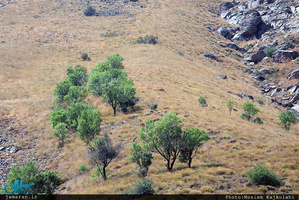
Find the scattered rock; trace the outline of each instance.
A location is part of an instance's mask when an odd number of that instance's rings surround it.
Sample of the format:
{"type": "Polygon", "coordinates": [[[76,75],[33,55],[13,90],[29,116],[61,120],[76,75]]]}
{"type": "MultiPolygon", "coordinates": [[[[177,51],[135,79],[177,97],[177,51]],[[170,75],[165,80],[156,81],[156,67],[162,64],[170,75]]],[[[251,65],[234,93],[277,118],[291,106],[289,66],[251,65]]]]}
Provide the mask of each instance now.
{"type": "Polygon", "coordinates": [[[158,89],[154,89],[157,91],[165,92],[166,91],[162,88],[158,89]]]}
{"type": "Polygon", "coordinates": [[[226,11],[235,6],[230,2],[223,2],[225,3],[221,3],[219,6],[221,10],[226,11]]]}
{"type": "Polygon", "coordinates": [[[218,32],[219,34],[227,39],[231,40],[233,36],[229,30],[229,29],[224,27],[220,27],[218,30],[218,32]]]}
{"type": "Polygon", "coordinates": [[[247,49],[241,48],[235,44],[233,43],[231,44],[230,44],[225,45],[229,48],[234,49],[243,53],[247,51],[245,50],[247,49]]]}
{"type": "Polygon", "coordinates": [[[132,114],[132,118],[135,118],[139,116],[138,114],[134,114],[133,116],[132,114]]]}
{"type": "Polygon", "coordinates": [[[276,71],[272,69],[263,68],[258,71],[258,72],[264,75],[265,74],[271,74],[276,72],[276,71]]]}
{"type": "Polygon", "coordinates": [[[223,79],[227,79],[227,77],[228,76],[224,75],[217,74],[215,75],[223,79]]]}
{"type": "MultiPolygon", "coordinates": [[[[299,79],[299,67],[295,69],[288,74],[288,79],[299,79]]],[[[297,86],[296,87],[297,89],[297,86]]]]}
{"type": "Polygon", "coordinates": [[[250,55],[250,56],[244,59],[247,61],[256,63],[261,61],[266,55],[264,51],[257,51],[257,52],[250,55]]]}
{"type": "MultiPolygon", "coordinates": [[[[289,89],[290,95],[291,95],[296,92],[297,88],[298,90],[299,85],[295,86],[294,86],[289,89]]],[[[299,72],[299,67],[298,70],[299,72]]],[[[298,73],[298,75],[299,75],[299,74],[298,73]]]]}
{"type": "Polygon", "coordinates": [[[292,98],[291,102],[295,104],[299,99],[299,90],[296,91],[298,92],[296,92],[294,97],[292,98]]]}
{"type": "Polygon", "coordinates": [[[202,53],[202,55],[208,58],[210,58],[214,60],[218,60],[217,56],[213,55],[215,54],[209,53],[202,53]]]}
{"type": "Polygon", "coordinates": [[[275,187],[268,185],[266,186],[268,190],[270,190],[274,191],[275,189],[275,187]]]}
{"type": "Polygon", "coordinates": [[[291,108],[293,105],[291,102],[285,102],[281,105],[284,107],[288,107],[291,108]]]}
{"type": "Polygon", "coordinates": [[[234,143],[238,141],[234,139],[234,140],[229,141],[229,143],[234,143]]]}
{"type": "Polygon", "coordinates": [[[290,60],[295,59],[299,56],[299,52],[295,51],[285,50],[278,50],[274,52],[272,56],[275,62],[277,62],[281,63],[287,60],[290,60]]]}

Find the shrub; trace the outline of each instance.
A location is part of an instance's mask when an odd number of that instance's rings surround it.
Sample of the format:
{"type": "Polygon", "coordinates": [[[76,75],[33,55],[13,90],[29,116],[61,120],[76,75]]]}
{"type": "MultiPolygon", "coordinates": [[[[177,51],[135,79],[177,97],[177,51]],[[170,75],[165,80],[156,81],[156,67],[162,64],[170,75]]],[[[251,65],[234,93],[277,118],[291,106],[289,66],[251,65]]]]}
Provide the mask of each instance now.
{"type": "Polygon", "coordinates": [[[281,123],[285,129],[288,130],[290,129],[291,124],[295,124],[296,122],[296,115],[292,112],[288,110],[286,112],[282,112],[279,117],[280,121],[280,125],[281,123]]]}
{"type": "Polygon", "coordinates": [[[241,119],[245,119],[249,121],[250,121],[251,117],[247,114],[246,113],[242,113],[240,116],[241,119]]]}
{"type": "Polygon", "coordinates": [[[91,60],[87,53],[83,53],[81,56],[81,59],[84,61],[90,61],[91,60]]]}
{"type": "Polygon", "coordinates": [[[139,37],[136,42],[142,44],[157,44],[158,41],[158,37],[156,37],[152,35],[148,36],[147,34],[143,39],[143,37],[139,37]]]}
{"type": "Polygon", "coordinates": [[[270,171],[265,167],[259,164],[255,166],[254,167],[254,168],[246,172],[247,177],[248,177],[251,184],[258,185],[263,185],[280,186],[281,184],[281,180],[276,176],[274,172],[270,171]]]}
{"type": "Polygon", "coordinates": [[[78,119],[78,125],[77,129],[79,138],[88,144],[93,140],[96,135],[100,135],[99,134],[101,130],[100,126],[101,124],[101,115],[99,110],[93,109],[87,109],[82,111],[80,116],[78,119]]]}
{"type": "Polygon", "coordinates": [[[155,193],[154,189],[153,188],[153,181],[150,179],[142,178],[142,179],[138,181],[135,185],[134,189],[129,191],[128,193],[130,194],[141,195],[151,195],[155,193]]]}
{"type": "Polygon", "coordinates": [[[258,117],[254,119],[253,122],[259,124],[263,124],[263,123],[260,117],[258,117]]]}
{"type": "Polygon", "coordinates": [[[34,162],[30,161],[31,162],[23,163],[22,167],[17,166],[13,166],[7,176],[8,178],[8,184],[12,185],[17,180],[23,180],[23,184],[29,184],[33,183],[35,184],[31,186],[31,193],[35,194],[40,193],[52,194],[55,190],[61,183],[61,178],[53,171],[47,171],[47,170],[43,173],[39,170],[39,166],[34,162]]]}
{"type": "Polygon", "coordinates": [[[262,99],[258,99],[257,102],[258,104],[263,105],[264,105],[264,101],[262,99]]]}
{"type": "Polygon", "coordinates": [[[84,66],[78,65],[77,65],[73,68],[71,67],[67,68],[67,72],[68,78],[72,85],[75,86],[81,86],[85,85],[88,79],[87,70],[84,66]]]}
{"type": "Polygon", "coordinates": [[[208,106],[207,103],[206,99],[202,97],[199,98],[199,103],[204,107],[208,106]]]}
{"type": "Polygon", "coordinates": [[[90,109],[94,109],[92,107],[85,104],[79,103],[72,103],[69,107],[68,105],[66,112],[67,120],[66,120],[69,127],[72,128],[77,129],[78,125],[78,120],[81,115],[82,111],[90,109]]]}
{"type": "Polygon", "coordinates": [[[60,145],[63,146],[67,135],[67,131],[68,131],[66,127],[68,126],[64,123],[58,123],[55,127],[53,131],[52,130],[52,135],[59,138],[60,142],[60,145]]]}
{"type": "Polygon", "coordinates": [[[81,174],[85,173],[89,170],[89,166],[85,165],[81,165],[78,170],[79,174],[81,174]]]}
{"type": "Polygon", "coordinates": [[[277,47],[275,46],[271,46],[273,47],[267,47],[264,51],[267,57],[270,57],[274,51],[275,51],[277,47]]]}
{"type": "Polygon", "coordinates": [[[115,37],[119,35],[115,32],[111,32],[107,31],[105,34],[101,34],[102,37],[115,37]]]}
{"type": "Polygon", "coordinates": [[[150,109],[153,110],[157,109],[157,105],[158,107],[157,103],[154,103],[150,105],[150,109]]]}
{"type": "Polygon", "coordinates": [[[84,15],[87,16],[94,16],[96,13],[95,7],[94,9],[92,6],[88,6],[84,11],[84,15]]]}
{"type": "Polygon", "coordinates": [[[69,90],[69,89],[72,85],[72,84],[68,78],[66,79],[61,82],[57,84],[54,90],[54,95],[56,98],[55,102],[56,101],[58,103],[62,103],[64,101],[64,97],[68,94],[69,90]]]}
{"type": "Polygon", "coordinates": [[[124,59],[122,56],[117,53],[115,54],[113,54],[109,56],[107,56],[108,61],[109,61],[112,68],[115,69],[124,69],[124,67],[122,63],[122,62],[124,59]]]}
{"type": "Polygon", "coordinates": [[[81,102],[86,98],[88,94],[88,90],[86,89],[82,86],[71,86],[68,93],[64,98],[65,101],[72,102],[74,103],[81,102]]]}

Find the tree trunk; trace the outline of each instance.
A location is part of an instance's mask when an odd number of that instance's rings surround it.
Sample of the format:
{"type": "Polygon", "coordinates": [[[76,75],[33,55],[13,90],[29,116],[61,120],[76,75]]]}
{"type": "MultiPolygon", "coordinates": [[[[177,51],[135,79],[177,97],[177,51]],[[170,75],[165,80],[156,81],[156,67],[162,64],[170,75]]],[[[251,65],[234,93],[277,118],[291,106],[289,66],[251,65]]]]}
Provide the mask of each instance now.
{"type": "Polygon", "coordinates": [[[167,160],[167,167],[168,171],[171,171],[172,169],[170,165],[170,160],[167,160]]]}
{"type": "Polygon", "coordinates": [[[105,168],[107,167],[103,166],[103,178],[106,182],[107,178],[106,173],[106,169],[105,168]]]}
{"type": "Polygon", "coordinates": [[[191,166],[192,158],[190,158],[188,163],[188,167],[191,168],[191,166]]]}
{"type": "Polygon", "coordinates": [[[113,107],[114,113],[114,117],[116,114],[116,107],[117,106],[113,107]]]}

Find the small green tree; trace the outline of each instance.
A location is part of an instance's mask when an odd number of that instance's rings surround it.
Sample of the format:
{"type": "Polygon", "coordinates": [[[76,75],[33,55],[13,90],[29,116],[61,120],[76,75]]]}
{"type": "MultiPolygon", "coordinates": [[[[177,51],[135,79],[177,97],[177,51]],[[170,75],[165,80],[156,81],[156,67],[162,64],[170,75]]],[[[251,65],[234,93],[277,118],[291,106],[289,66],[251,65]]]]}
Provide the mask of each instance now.
{"type": "Polygon", "coordinates": [[[249,122],[253,117],[253,116],[259,112],[259,111],[255,106],[254,104],[249,102],[245,102],[242,107],[242,108],[244,111],[244,112],[241,116],[242,119],[244,119],[244,118],[248,120],[249,122]]]}
{"type": "Polygon", "coordinates": [[[61,184],[61,179],[55,172],[51,171],[45,171],[43,174],[39,169],[39,167],[35,162],[31,161],[30,162],[24,163],[21,167],[17,166],[13,166],[7,176],[8,178],[8,184],[14,184],[15,181],[19,180],[23,180],[22,184],[29,184],[33,183],[35,184],[30,187],[31,189],[31,193],[36,194],[40,193],[45,194],[50,194],[54,193],[55,189],[61,184]]]}
{"type": "Polygon", "coordinates": [[[55,102],[56,101],[58,103],[62,103],[64,101],[64,97],[68,94],[69,90],[69,89],[72,85],[72,84],[68,78],[67,78],[61,82],[57,84],[54,90],[54,95],[56,98],[55,102]]]}
{"type": "Polygon", "coordinates": [[[281,180],[276,176],[274,172],[270,171],[265,167],[259,164],[255,166],[254,167],[254,168],[246,172],[246,176],[248,177],[251,184],[258,185],[263,185],[280,186],[281,184],[281,180]]]}
{"type": "Polygon", "coordinates": [[[78,125],[78,121],[82,111],[90,109],[94,109],[92,107],[86,104],[78,103],[72,103],[69,107],[68,105],[66,112],[67,120],[66,120],[69,127],[75,129],[77,129],[78,125]]]}
{"type": "Polygon", "coordinates": [[[55,127],[53,131],[52,130],[52,135],[59,138],[60,142],[60,145],[63,146],[66,138],[68,129],[66,128],[67,126],[67,124],[63,123],[58,123],[55,127]]]}
{"type": "Polygon", "coordinates": [[[288,130],[290,129],[291,124],[295,124],[296,122],[296,115],[292,112],[288,110],[286,111],[281,113],[279,117],[280,121],[280,125],[281,123],[285,129],[288,130]]]}
{"type": "Polygon", "coordinates": [[[114,115],[116,115],[117,106],[121,105],[126,102],[127,102],[133,98],[135,96],[136,92],[136,88],[134,88],[132,87],[133,83],[133,80],[132,79],[127,81],[120,77],[116,79],[112,79],[105,87],[104,85],[102,95],[104,101],[111,105],[114,111],[114,115]]]}
{"type": "Polygon", "coordinates": [[[127,194],[140,195],[151,195],[155,193],[154,189],[153,188],[153,181],[150,179],[143,178],[141,179],[136,183],[134,188],[133,190],[129,190],[127,193],[127,194]]]}
{"type": "Polygon", "coordinates": [[[154,120],[150,119],[145,122],[145,127],[142,128],[139,134],[141,139],[146,143],[152,148],[154,149],[167,161],[166,166],[169,172],[172,170],[175,162],[180,152],[181,140],[181,132],[182,134],[181,126],[178,126],[182,119],[175,114],[177,113],[169,113],[163,117],[155,124],[154,120]]]}
{"type": "Polygon", "coordinates": [[[71,67],[67,68],[67,72],[68,78],[72,85],[75,86],[82,86],[86,83],[88,79],[87,70],[84,66],[78,65],[77,65],[73,68],[71,67]]]}
{"type": "Polygon", "coordinates": [[[148,173],[149,167],[152,163],[152,161],[153,157],[146,144],[143,144],[142,146],[136,142],[133,142],[131,147],[130,148],[130,157],[129,159],[130,163],[138,163],[136,164],[140,167],[138,169],[140,174],[144,177],[146,177],[148,173]]]}
{"type": "Polygon", "coordinates": [[[109,135],[105,134],[104,137],[99,138],[92,143],[89,149],[90,160],[93,165],[97,166],[97,168],[101,174],[104,180],[107,180],[106,169],[107,167],[111,162],[118,154],[120,150],[120,145],[113,147],[111,140],[108,136],[109,135]]]}
{"type": "Polygon", "coordinates": [[[205,131],[197,129],[198,128],[187,128],[184,133],[182,137],[181,143],[181,147],[179,158],[180,162],[187,163],[188,161],[188,167],[191,168],[191,164],[192,160],[195,156],[197,152],[197,149],[206,141],[210,139],[206,133],[205,132],[205,131]]]}
{"type": "Polygon", "coordinates": [[[67,115],[65,110],[61,109],[57,109],[55,110],[51,113],[50,118],[52,125],[53,129],[57,124],[62,123],[67,123],[67,115]]]}
{"type": "Polygon", "coordinates": [[[93,140],[96,135],[100,135],[99,134],[101,130],[100,126],[101,124],[101,115],[99,110],[93,109],[88,109],[82,111],[80,116],[78,120],[78,125],[77,129],[79,138],[88,144],[93,140]]]}
{"type": "Polygon", "coordinates": [[[71,86],[68,93],[64,98],[65,101],[74,102],[74,103],[81,102],[86,98],[88,94],[88,90],[86,89],[82,86],[71,86]]]}
{"type": "Polygon", "coordinates": [[[124,67],[122,63],[122,61],[125,59],[117,53],[115,54],[113,54],[107,57],[107,58],[110,63],[112,68],[115,69],[123,69],[124,67]]]}
{"type": "Polygon", "coordinates": [[[204,107],[208,106],[206,99],[202,97],[199,98],[199,103],[204,107]]]}
{"type": "Polygon", "coordinates": [[[229,110],[231,116],[231,113],[233,109],[234,101],[230,99],[227,101],[227,106],[229,110]]]}
{"type": "Polygon", "coordinates": [[[84,15],[87,16],[94,16],[96,13],[95,7],[94,9],[92,6],[88,6],[84,11],[84,15]]]}

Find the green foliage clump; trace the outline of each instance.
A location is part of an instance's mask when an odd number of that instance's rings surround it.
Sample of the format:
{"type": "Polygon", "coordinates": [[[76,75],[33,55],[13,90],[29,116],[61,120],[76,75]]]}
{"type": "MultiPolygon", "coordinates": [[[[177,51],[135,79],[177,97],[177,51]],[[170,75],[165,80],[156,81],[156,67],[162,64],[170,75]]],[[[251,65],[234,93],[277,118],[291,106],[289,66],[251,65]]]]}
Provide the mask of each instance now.
{"type": "Polygon", "coordinates": [[[78,121],[80,116],[81,116],[82,111],[90,109],[94,109],[92,107],[85,104],[79,103],[73,103],[69,106],[68,106],[66,111],[67,119],[66,121],[69,127],[75,129],[77,129],[78,125],[78,121]]]}
{"type": "Polygon", "coordinates": [[[206,99],[202,97],[199,98],[199,103],[204,107],[208,106],[206,99]]]}
{"type": "Polygon", "coordinates": [[[264,105],[264,101],[262,99],[258,99],[257,102],[258,104],[263,105],[264,105]]]}
{"type": "Polygon", "coordinates": [[[184,132],[183,136],[182,137],[180,148],[180,153],[179,158],[180,162],[187,163],[188,161],[188,167],[191,168],[191,164],[192,160],[195,156],[198,148],[206,141],[210,139],[206,133],[205,132],[205,131],[197,129],[198,128],[187,128],[184,132]]]}
{"type": "Polygon", "coordinates": [[[54,171],[50,171],[46,170],[43,174],[39,169],[39,167],[35,162],[32,161],[25,163],[20,167],[18,166],[13,166],[7,176],[8,178],[8,184],[13,184],[17,180],[23,180],[23,184],[29,184],[33,183],[35,184],[31,186],[31,193],[36,194],[53,194],[55,190],[61,183],[61,179],[54,171]]]}
{"type": "Polygon", "coordinates": [[[102,121],[100,111],[95,109],[87,109],[82,111],[80,116],[78,119],[78,125],[77,129],[79,138],[85,142],[87,144],[88,144],[94,139],[97,134],[98,136],[101,130],[100,126],[102,121]]]}
{"type": "Polygon", "coordinates": [[[284,128],[284,129],[289,130],[291,125],[291,124],[295,124],[296,122],[296,115],[292,112],[288,110],[286,112],[282,112],[279,117],[280,121],[280,124],[282,124],[284,128]]]}
{"type": "Polygon", "coordinates": [[[169,172],[171,171],[178,156],[180,151],[181,133],[182,133],[181,126],[178,124],[181,122],[181,118],[176,115],[176,113],[169,113],[163,117],[155,124],[154,120],[150,119],[145,122],[145,127],[142,128],[139,134],[142,140],[149,145],[149,148],[154,149],[167,161],[166,166],[169,172]]]}
{"type": "Polygon", "coordinates": [[[147,34],[143,39],[143,37],[139,37],[136,42],[140,44],[154,44],[154,45],[158,43],[158,37],[156,37],[152,35],[148,36],[147,34]]]}
{"type": "Polygon", "coordinates": [[[227,101],[227,106],[229,110],[231,116],[231,113],[233,109],[234,101],[230,99],[227,101]]]}
{"type": "Polygon", "coordinates": [[[264,51],[267,57],[270,57],[274,51],[275,51],[277,47],[275,46],[270,46],[272,47],[267,47],[264,51]]]}
{"type": "Polygon", "coordinates": [[[56,98],[56,102],[58,103],[62,103],[64,101],[64,97],[68,94],[69,90],[69,89],[72,85],[72,84],[68,78],[66,79],[61,82],[57,84],[54,90],[54,95],[56,98]]]}
{"type": "Polygon", "coordinates": [[[253,121],[255,123],[259,124],[263,124],[263,122],[260,117],[256,117],[253,121]]]}
{"type": "Polygon", "coordinates": [[[81,59],[84,61],[90,61],[91,59],[88,55],[87,53],[83,53],[81,56],[81,59]]]}
{"type": "Polygon", "coordinates": [[[245,102],[242,107],[243,111],[244,109],[244,113],[242,113],[240,117],[243,119],[247,119],[249,122],[253,117],[253,116],[259,112],[259,111],[255,106],[254,104],[249,102],[245,102]]]}
{"type": "Polygon", "coordinates": [[[67,68],[67,75],[69,80],[73,86],[81,86],[85,85],[88,79],[87,70],[85,67],[80,65],[76,65],[73,69],[72,67],[67,68]]]}
{"type": "Polygon", "coordinates": [[[95,7],[94,9],[92,6],[88,6],[84,11],[84,15],[87,16],[94,16],[96,13],[95,7]]]}
{"type": "Polygon", "coordinates": [[[86,89],[82,86],[71,86],[68,93],[64,98],[65,101],[73,102],[74,103],[81,102],[86,98],[88,94],[88,90],[86,89]]]}
{"type": "Polygon", "coordinates": [[[280,186],[281,184],[281,180],[276,176],[274,172],[270,171],[265,167],[259,164],[255,166],[254,167],[254,168],[246,172],[247,177],[248,177],[251,184],[258,185],[263,185],[280,186]]]}
{"type": "Polygon", "coordinates": [[[89,149],[90,159],[93,165],[95,165],[102,176],[104,180],[107,180],[106,169],[107,167],[110,163],[118,154],[120,149],[120,145],[119,145],[115,147],[113,146],[111,140],[108,136],[109,135],[105,134],[104,137],[98,138],[97,140],[93,141],[89,149]]]}
{"type": "Polygon", "coordinates": [[[129,190],[128,193],[128,194],[139,195],[151,195],[155,193],[154,189],[153,188],[153,181],[150,179],[142,178],[142,179],[138,181],[135,185],[134,189],[133,190],[129,190]]]}
{"type": "Polygon", "coordinates": [[[67,123],[67,115],[65,110],[61,109],[57,109],[55,110],[51,113],[50,118],[52,125],[53,129],[57,124],[62,123],[67,123]]]}
{"type": "Polygon", "coordinates": [[[141,176],[146,177],[148,173],[149,167],[152,163],[152,161],[153,157],[151,152],[149,150],[148,146],[145,144],[141,145],[136,142],[133,142],[131,147],[130,148],[130,157],[129,159],[130,163],[137,163],[138,167],[139,167],[138,170],[141,176]]]}
{"type": "Polygon", "coordinates": [[[109,56],[107,56],[108,61],[109,61],[112,68],[115,69],[124,69],[124,67],[122,63],[122,61],[125,59],[117,53],[115,54],[113,54],[109,56]]]}
{"type": "Polygon", "coordinates": [[[81,174],[85,173],[89,170],[89,166],[87,165],[81,165],[78,169],[79,174],[81,174]]]}
{"type": "Polygon", "coordinates": [[[52,130],[52,135],[59,138],[60,142],[60,145],[63,146],[66,138],[68,129],[66,128],[67,126],[67,124],[63,123],[58,123],[54,128],[53,132],[52,130]]]}

